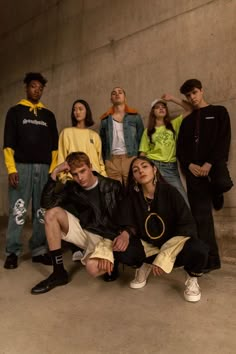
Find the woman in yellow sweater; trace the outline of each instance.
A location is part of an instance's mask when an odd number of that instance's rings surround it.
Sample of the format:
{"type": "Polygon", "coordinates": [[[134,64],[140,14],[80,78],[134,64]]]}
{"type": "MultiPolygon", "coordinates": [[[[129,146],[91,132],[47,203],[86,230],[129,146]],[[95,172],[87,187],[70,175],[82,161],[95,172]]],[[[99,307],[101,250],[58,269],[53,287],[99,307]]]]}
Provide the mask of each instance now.
{"type": "MultiPolygon", "coordinates": [[[[72,123],[72,127],[65,128],[60,134],[59,138],[58,153],[58,164],[64,162],[68,154],[72,152],[81,151],[87,154],[92,164],[93,169],[100,174],[107,177],[106,173],[104,163],[102,159],[102,152],[101,141],[100,137],[97,132],[88,128],[94,124],[91,110],[89,104],[85,100],[79,99],[74,102],[72,106],[71,119],[72,123]]],[[[65,176],[61,179],[64,180],[65,176]]]]}

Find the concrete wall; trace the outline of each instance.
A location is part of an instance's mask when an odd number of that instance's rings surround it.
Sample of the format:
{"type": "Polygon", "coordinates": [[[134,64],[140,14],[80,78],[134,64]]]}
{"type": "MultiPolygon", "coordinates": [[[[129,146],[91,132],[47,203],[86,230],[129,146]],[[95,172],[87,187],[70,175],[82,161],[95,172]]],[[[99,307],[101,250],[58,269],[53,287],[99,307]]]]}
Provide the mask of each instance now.
{"type": "MultiPolygon", "coordinates": [[[[25,95],[22,80],[25,72],[33,70],[41,71],[49,81],[42,100],[56,114],[59,130],[70,124],[70,110],[73,101],[80,97],[86,99],[91,105],[96,121],[96,129],[99,123],[97,117],[105,111],[109,105],[109,97],[112,87],[120,85],[126,89],[129,104],[137,108],[146,119],[152,100],[166,91],[178,95],[178,89],[182,82],[189,78],[196,77],[203,81],[207,100],[214,104],[222,104],[226,106],[231,116],[233,137],[229,164],[233,179],[236,180],[236,158],[232,155],[236,145],[234,116],[236,109],[236,75],[235,64],[236,54],[234,46],[236,38],[236,0],[145,0],[122,0],[115,2],[108,0],[43,0],[35,2],[24,0],[19,1],[0,1],[2,11],[0,17],[0,64],[1,72],[0,95],[0,110],[1,118],[0,129],[1,143],[5,116],[8,108],[25,95]]],[[[236,257],[236,226],[235,221],[236,215],[235,188],[225,198],[225,209],[217,213],[215,219],[222,250],[228,259],[236,257]],[[233,242],[235,249],[229,246],[233,242]]],[[[0,159],[0,215],[7,215],[7,178],[1,154],[0,159]]],[[[170,105],[171,112],[176,113],[176,107],[170,105]]]]}

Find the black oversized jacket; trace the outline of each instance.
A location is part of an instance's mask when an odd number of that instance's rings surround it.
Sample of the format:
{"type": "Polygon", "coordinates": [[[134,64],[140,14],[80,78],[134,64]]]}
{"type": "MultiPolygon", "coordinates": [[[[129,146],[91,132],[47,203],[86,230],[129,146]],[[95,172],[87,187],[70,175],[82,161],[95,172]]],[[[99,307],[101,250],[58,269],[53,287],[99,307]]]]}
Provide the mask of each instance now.
{"type": "Polygon", "coordinates": [[[118,207],[119,209],[119,204],[123,197],[123,192],[121,183],[112,179],[103,177],[95,172],[92,172],[98,177],[98,182],[99,196],[101,208],[99,214],[94,202],[87,197],[86,192],[79,184],[74,181],[67,181],[65,185],[59,184],[50,177],[44,188],[41,199],[41,206],[46,209],[48,209],[59,206],[68,211],[80,220],[81,227],[91,232],[112,240],[118,235],[121,230],[116,218],[118,207]],[[87,211],[85,222],[79,217],[87,211]]]}
{"type": "Polygon", "coordinates": [[[128,196],[123,202],[123,206],[120,210],[119,216],[121,225],[123,220],[124,225],[129,225],[130,227],[134,227],[136,236],[160,248],[164,243],[173,237],[176,236],[197,237],[197,232],[195,223],[190,210],[186,204],[181,194],[172,186],[163,182],[157,184],[154,198],[150,206],[150,210],[147,209],[149,205],[145,199],[141,190],[137,192],[134,190],[130,192],[128,196]],[[154,237],[163,234],[160,238],[152,239],[148,236],[147,231],[154,237]],[[152,218],[147,221],[148,216],[153,213],[158,215],[160,219],[156,218],[156,216],[152,216],[152,218]]]}
{"type": "Polygon", "coordinates": [[[183,168],[187,170],[190,163],[202,164],[207,162],[213,165],[219,161],[227,161],[228,158],[231,136],[230,118],[226,108],[222,106],[208,105],[208,106],[195,110],[188,116],[184,119],[180,128],[177,145],[177,156],[183,168]],[[195,142],[196,135],[198,135],[198,143],[195,142]],[[198,117],[200,118],[198,128],[197,126],[198,117]]]}

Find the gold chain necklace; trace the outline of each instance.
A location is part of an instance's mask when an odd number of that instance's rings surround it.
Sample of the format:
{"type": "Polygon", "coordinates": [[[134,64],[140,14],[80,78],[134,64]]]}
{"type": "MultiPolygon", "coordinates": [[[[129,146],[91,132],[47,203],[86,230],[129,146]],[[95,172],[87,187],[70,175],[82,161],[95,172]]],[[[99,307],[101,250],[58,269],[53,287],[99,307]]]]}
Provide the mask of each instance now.
{"type": "Polygon", "coordinates": [[[151,205],[152,201],[154,200],[147,197],[144,195],[144,198],[147,205],[147,210],[150,211],[151,207],[151,205]]]}

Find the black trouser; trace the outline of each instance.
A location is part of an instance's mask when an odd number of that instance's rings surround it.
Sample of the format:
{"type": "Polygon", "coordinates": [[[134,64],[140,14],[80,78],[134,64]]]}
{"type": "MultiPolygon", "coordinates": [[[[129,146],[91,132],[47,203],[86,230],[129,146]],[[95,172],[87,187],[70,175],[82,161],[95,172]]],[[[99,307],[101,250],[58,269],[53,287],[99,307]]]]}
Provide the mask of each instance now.
{"type": "Polygon", "coordinates": [[[205,243],[198,239],[193,238],[189,238],[191,239],[187,240],[181,252],[177,255],[176,260],[174,266],[176,267],[183,266],[187,273],[191,276],[201,276],[206,266],[208,259],[208,248],[205,244],[205,243]]]}
{"type": "MultiPolygon", "coordinates": [[[[183,248],[176,258],[174,265],[174,267],[178,267],[183,266],[187,273],[191,276],[197,277],[202,275],[204,269],[207,263],[208,257],[208,248],[205,243],[198,239],[194,238],[190,238],[190,239],[186,241],[183,248]]],[[[151,264],[157,256],[155,255],[150,257],[146,258],[145,262],[151,264]]]]}
{"type": "Polygon", "coordinates": [[[195,177],[190,171],[186,171],[186,180],[188,197],[191,208],[192,213],[197,225],[198,237],[208,245],[209,249],[209,255],[218,258],[219,254],[215,236],[214,224],[212,212],[212,197],[213,193],[217,194],[221,194],[229,190],[233,185],[233,184],[230,178],[226,163],[222,162],[215,165],[213,165],[209,175],[209,177],[195,177]]]}
{"type": "Polygon", "coordinates": [[[143,246],[140,239],[139,239],[132,236],[130,238],[129,244],[125,252],[114,252],[114,255],[115,261],[122,263],[126,265],[131,266],[137,268],[141,267],[146,257],[143,246]]]}

